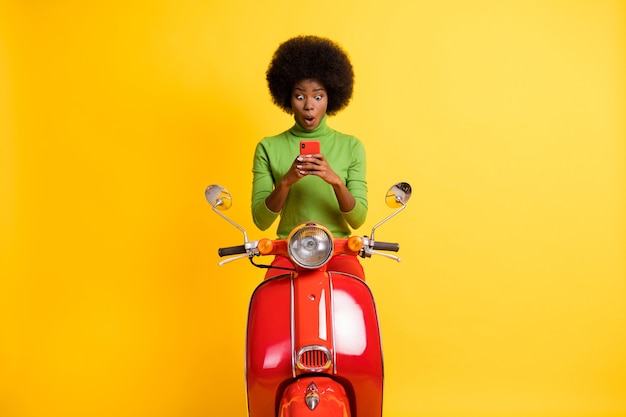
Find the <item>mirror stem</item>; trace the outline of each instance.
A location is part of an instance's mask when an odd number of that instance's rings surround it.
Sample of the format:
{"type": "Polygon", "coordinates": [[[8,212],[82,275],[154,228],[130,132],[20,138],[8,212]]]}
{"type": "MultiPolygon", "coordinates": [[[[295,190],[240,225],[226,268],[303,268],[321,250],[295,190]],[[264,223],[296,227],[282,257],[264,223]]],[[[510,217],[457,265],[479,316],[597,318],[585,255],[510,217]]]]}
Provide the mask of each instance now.
{"type": "Polygon", "coordinates": [[[402,206],[394,212],[381,221],[372,228],[371,237],[370,235],[370,240],[375,241],[374,237],[375,231],[378,227],[396,215],[406,207],[406,203],[402,203],[402,206]]]}
{"type": "Polygon", "coordinates": [[[244,236],[244,242],[248,244],[248,241],[247,232],[241,227],[232,221],[215,208],[223,203],[222,202],[220,198],[213,207],[212,205],[212,210],[216,213],[231,224],[242,232],[244,236]]]}

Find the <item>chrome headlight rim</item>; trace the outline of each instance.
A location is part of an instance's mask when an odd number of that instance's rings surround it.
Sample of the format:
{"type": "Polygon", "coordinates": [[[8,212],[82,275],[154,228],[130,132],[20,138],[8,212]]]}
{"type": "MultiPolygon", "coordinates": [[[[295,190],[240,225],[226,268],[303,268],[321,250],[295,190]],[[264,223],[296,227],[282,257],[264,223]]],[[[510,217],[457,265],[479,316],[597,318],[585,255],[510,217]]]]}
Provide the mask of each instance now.
{"type": "Polygon", "coordinates": [[[334,242],[332,234],[327,227],[321,224],[313,222],[305,222],[296,226],[290,233],[287,240],[287,247],[289,256],[293,263],[301,267],[307,269],[316,269],[321,267],[330,261],[334,251],[334,242]],[[303,251],[302,244],[309,245],[313,245],[316,247],[308,248],[311,256],[304,256],[298,251],[303,251]]]}

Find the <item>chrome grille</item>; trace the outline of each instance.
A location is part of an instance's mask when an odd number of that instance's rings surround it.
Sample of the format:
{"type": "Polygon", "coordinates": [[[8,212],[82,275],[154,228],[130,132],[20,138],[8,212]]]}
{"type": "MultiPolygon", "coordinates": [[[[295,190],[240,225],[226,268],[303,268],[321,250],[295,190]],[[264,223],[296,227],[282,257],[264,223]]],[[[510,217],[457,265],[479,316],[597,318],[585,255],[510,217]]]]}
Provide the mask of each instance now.
{"type": "Polygon", "coordinates": [[[322,371],[331,366],[331,356],[329,350],[321,346],[307,346],[309,347],[302,348],[298,354],[297,361],[298,368],[310,371],[322,371]]]}

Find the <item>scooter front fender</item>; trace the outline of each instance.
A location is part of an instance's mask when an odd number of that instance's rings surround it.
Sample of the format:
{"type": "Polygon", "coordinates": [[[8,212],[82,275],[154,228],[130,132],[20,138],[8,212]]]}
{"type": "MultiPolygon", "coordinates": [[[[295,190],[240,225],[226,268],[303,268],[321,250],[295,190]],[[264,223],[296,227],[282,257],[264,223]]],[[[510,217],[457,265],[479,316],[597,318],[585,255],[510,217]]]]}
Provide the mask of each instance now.
{"type": "Polygon", "coordinates": [[[318,376],[301,378],[296,380],[285,389],[280,403],[278,417],[313,417],[317,416],[330,417],[350,417],[350,413],[349,400],[341,384],[328,377],[319,377],[318,376]]]}

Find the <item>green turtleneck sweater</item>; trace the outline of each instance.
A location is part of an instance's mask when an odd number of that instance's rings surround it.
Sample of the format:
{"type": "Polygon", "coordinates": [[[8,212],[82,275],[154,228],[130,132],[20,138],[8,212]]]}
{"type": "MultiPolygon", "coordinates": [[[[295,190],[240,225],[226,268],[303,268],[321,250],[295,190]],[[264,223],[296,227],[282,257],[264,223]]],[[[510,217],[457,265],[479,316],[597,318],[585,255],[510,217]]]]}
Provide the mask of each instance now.
{"type": "Polygon", "coordinates": [[[295,225],[305,221],[313,221],[324,224],[335,237],[348,237],[353,229],[360,227],[364,223],[367,212],[367,194],[365,150],[360,140],[355,137],[343,134],[327,126],[325,115],[319,126],[312,131],[306,131],[297,123],[290,129],[278,135],[262,139],[258,144],[255,151],[253,166],[252,212],[254,223],[262,230],[268,229],[280,214],[280,220],[277,231],[278,238],[286,238],[295,225]],[[306,176],[292,186],[281,212],[277,213],[268,209],[264,201],[273,190],[276,182],[281,180],[299,154],[299,142],[304,139],[320,140],[321,152],[335,173],[341,177],[356,201],[355,207],[349,213],[341,211],[332,187],[321,178],[313,175],[306,176]]]}

